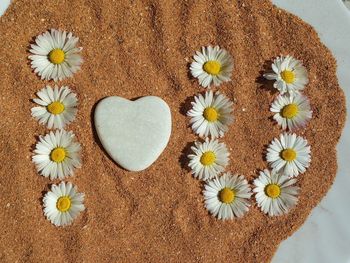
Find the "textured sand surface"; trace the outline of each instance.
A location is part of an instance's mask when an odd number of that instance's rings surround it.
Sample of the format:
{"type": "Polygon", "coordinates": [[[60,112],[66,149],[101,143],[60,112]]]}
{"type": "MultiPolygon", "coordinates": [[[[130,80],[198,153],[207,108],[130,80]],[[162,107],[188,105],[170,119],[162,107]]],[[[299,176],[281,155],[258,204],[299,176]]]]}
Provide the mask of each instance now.
{"type": "Polygon", "coordinates": [[[336,146],[344,123],[345,107],[343,94],[337,83],[335,61],[312,28],[297,18],[272,6],[269,1],[244,0],[192,1],[158,0],[73,0],[51,1],[14,0],[7,12],[0,20],[0,143],[0,226],[0,262],[268,262],[281,241],[294,232],[305,220],[310,211],[323,197],[333,182],[336,172],[336,146]],[[220,90],[235,101],[235,121],[224,139],[231,151],[229,171],[242,174],[251,182],[257,175],[257,170],[267,168],[263,155],[267,144],[281,132],[271,119],[269,105],[276,94],[260,77],[273,57],[280,54],[290,54],[304,61],[310,75],[310,83],[304,92],[310,97],[314,113],[313,118],[305,132],[298,132],[308,139],[312,147],[312,164],[309,170],[298,178],[301,189],[299,205],[286,216],[271,218],[264,216],[254,204],[244,219],[224,222],[212,218],[204,208],[200,182],[192,177],[186,167],[185,155],[196,137],[191,133],[185,113],[189,109],[192,96],[203,90],[188,74],[188,67],[194,51],[207,44],[217,44],[227,49],[234,56],[235,66],[232,81],[221,86],[220,90]],[[43,82],[31,71],[27,57],[29,44],[35,36],[51,28],[58,28],[71,31],[80,38],[85,62],[81,71],[71,79],[58,83],[69,85],[78,95],[80,103],[77,120],[67,128],[74,131],[83,146],[83,166],[70,180],[86,195],[86,209],[70,227],[55,228],[43,216],[41,198],[52,182],[38,175],[31,161],[31,152],[38,136],[47,131],[29,116],[35,92],[50,82],[43,82]],[[94,133],[91,116],[97,101],[113,94],[131,99],[147,95],[160,96],[170,105],[173,118],[173,132],[168,146],[157,162],[146,171],[133,173],[122,170],[105,155],[94,133]]]}

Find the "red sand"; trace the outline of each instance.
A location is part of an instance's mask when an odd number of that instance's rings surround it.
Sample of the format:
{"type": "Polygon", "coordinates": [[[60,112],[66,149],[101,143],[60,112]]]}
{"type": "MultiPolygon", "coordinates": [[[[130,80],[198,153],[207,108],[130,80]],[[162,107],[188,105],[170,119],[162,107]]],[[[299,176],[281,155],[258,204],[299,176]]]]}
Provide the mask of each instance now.
{"type": "Polygon", "coordinates": [[[0,203],[2,210],[0,217],[0,262],[269,262],[279,243],[300,227],[312,209],[328,191],[336,174],[336,146],[344,124],[345,114],[344,96],[337,82],[335,61],[329,51],[320,41],[314,30],[299,19],[276,8],[269,1],[241,0],[196,1],[154,0],[141,1],[89,0],[36,1],[15,0],[0,21],[1,128],[0,203]],[[188,74],[189,63],[195,50],[207,44],[217,44],[227,49],[234,56],[235,66],[232,81],[221,86],[220,90],[235,101],[235,121],[224,139],[231,151],[231,161],[229,171],[242,174],[251,182],[257,175],[257,170],[266,168],[263,153],[268,143],[282,131],[270,119],[269,105],[276,95],[260,77],[272,58],[280,54],[290,54],[304,61],[310,75],[310,82],[305,91],[311,101],[314,115],[306,131],[299,133],[308,139],[312,147],[312,165],[306,173],[300,176],[301,195],[299,205],[286,216],[270,218],[261,213],[255,204],[243,219],[224,222],[212,218],[204,208],[200,182],[192,177],[186,168],[185,157],[195,137],[189,127],[185,112],[189,109],[192,96],[203,90],[188,74]],[[56,228],[43,216],[41,199],[52,182],[38,175],[31,161],[31,152],[38,136],[47,131],[30,117],[31,101],[37,91],[45,85],[30,69],[27,48],[34,37],[51,28],[58,28],[74,32],[81,40],[85,62],[81,71],[71,79],[58,83],[69,85],[78,95],[80,104],[77,120],[67,128],[74,131],[83,146],[83,167],[70,179],[86,196],[86,209],[70,227],[56,228]],[[95,103],[110,94],[131,98],[149,95],[161,96],[170,105],[173,117],[173,132],[168,147],[155,164],[144,172],[132,173],[118,168],[103,152],[94,133],[91,119],[95,103]]]}

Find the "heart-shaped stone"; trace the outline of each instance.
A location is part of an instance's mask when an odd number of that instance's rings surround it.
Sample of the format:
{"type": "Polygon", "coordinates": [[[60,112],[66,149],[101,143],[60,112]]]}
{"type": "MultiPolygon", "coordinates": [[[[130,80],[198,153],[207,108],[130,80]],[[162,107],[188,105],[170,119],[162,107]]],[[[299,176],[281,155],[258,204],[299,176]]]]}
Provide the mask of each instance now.
{"type": "Polygon", "coordinates": [[[167,145],[171,132],[171,114],[170,109],[166,102],[160,98],[155,96],[151,96],[143,97],[135,101],[131,101],[121,97],[114,96],[108,97],[100,101],[96,107],[94,117],[95,127],[99,138],[104,148],[111,158],[122,167],[130,171],[140,171],[145,169],[155,162],[167,145]]]}

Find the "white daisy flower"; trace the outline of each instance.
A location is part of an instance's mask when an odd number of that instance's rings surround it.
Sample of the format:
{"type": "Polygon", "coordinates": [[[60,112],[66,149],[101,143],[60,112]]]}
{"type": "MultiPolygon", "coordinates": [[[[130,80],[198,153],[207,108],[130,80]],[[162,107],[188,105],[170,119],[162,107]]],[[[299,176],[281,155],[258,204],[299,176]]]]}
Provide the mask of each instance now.
{"type": "Polygon", "coordinates": [[[209,87],[213,84],[215,86],[219,86],[223,82],[230,81],[233,68],[233,60],[230,54],[224,49],[220,49],[219,46],[212,47],[211,45],[207,47],[202,47],[202,52],[196,51],[196,54],[194,56],[194,61],[191,63],[190,70],[193,77],[198,78],[200,84],[204,87],[209,87]]]}
{"type": "Polygon", "coordinates": [[[272,168],[277,172],[279,172],[291,177],[297,176],[302,173],[304,173],[309,166],[311,161],[311,157],[310,155],[311,151],[309,146],[307,140],[293,133],[293,134],[284,133],[280,135],[280,139],[275,138],[269,145],[267,150],[267,154],[266,158],[272,168]]]}
{"type": "Polygon", "coordinates": [[[51,191],[47,192],[43,199],[44,211],[45,215],[49,221],[56,226],[63,226],[70,225],[74,219],[78,216],[80,212],[84,211],[85,209],[83,202],[84,200],[84,193],[77,193],[77,188],[70,183],[61,182],[58,186],[54,184],[51,187],[51,191]]]}
{"type": "Polygon", "coordinates": [[[190,124],[192,124],[192,128],[195,133],[202,137],[206,137],[210,136],[213,138],[222,137],[228,129],[228,127],[233,121],[232,110],[233,112],[233,103],[225,96],[219,92],[214,93],[211,91],[207,91],[204,96],[200,94],[194,97],[195,101],[196,102],[192,102],[192,109],[186,114],[191,117],[190,124]]]}
{"type": "Polygon", "coordinates": [[[217,177],[211,180],[206,182],[205,187],[203,193],[205,201],[205,205],[207,209],[211,214],[219,219],[225,220],[228,219],[232,219],[236,217],[242,217],[249,209],[250,204],[249,200],[252,194],[251,190],[247,181],[243,176],[233,175],[229,173],[224,173],[221,177],[217,177]]]}
{"type": "Polygon", "coordinates": [[[188,155],[189,160],[189,167],[191,168],[193,176],[201,180],[207,180],[212,178],[218,175],[226,169],[224,168],[228,165],[229,159],[229,153],[225,144],[221,143],[217,140],[209,140],[208,137],[204,143],[196,141],[194,146],[191,147],[193,154],[188,155]]]}
{"type": "Polygon", "coordinates": [[[308,122],[312,117],[312,113],[309,101],[307,97],[299,93],[293,94],[286,94],[277,96],[271,106],[270,111],[275,113],[274,118],[278,124],[282,126],[282,129],[286,130],[287,128],[291,131],[305,127],[308,122]]]}
{"type": "Polygon", "coordinates": [[[80,144],[76,140],[75,135],[71,132],[67,132],[64,130],[57,130],[55,133],[51,131],[50,133],[39,137],[39,142],[37,142],[36,147],[34,151],[35,154],[32,159],[35,164],[38,171],[42,176],[46,177],[50,177],[51,180],[56,179],[63,179],[67,177],[73,175],[74,168],[81,168],[81,163],[80,154],[81,148],[80,144]]]}
{"type": "Polygon", "coordinates": [[[300,188],[294,185],[297,180],[284,175],[273,171],[271,172],[266,169],[260,172],[260,176],[254,180],[254,184],[255,188],[252,190],[256,193],[255,196],[258,205],[264,213],[270,216],[277,216],[288,213],[288,211],[296,205],[300,188]]]}
{"type": "Polygon", "coordinates": [[[77,47],[77,43],[80,38],[75,37],[69,32],[52,29],[38,36],[35,40],[36,44],[32,44],[31,46],[29,59],[32,60],[31,65],[34,70],[41,78],[41,79],[58,81],[70,77],[79,70],[83,61],[80,53],[82,49],[81,47],[77,47]]]}
{"type": "Polygon", "coordinates": [[[289,93],[298,92],[304,89],[304,87],[308,84],[309,80],[308,77],[308,73],[306,69],[302,64],[302,62],[296,59],[289,55],[285,57],[284,56],[278,57],[273,61],[272,68],[273,72],[265,73],[264,77],[269,80],[275,80],[274,87],[279,90],[280,93],[283,94],[287,92],[289,93]]]}
{"type": "Polygon", "coordinates": [[[34,102],[41,106],[33,107],[31,110],[33,117],[38,120],[40,124],[44,124],[50,129],[61,129],[74,120],[77,112],[77,99],[76,94],[72,92],[68,87],[64,86],[60,88],[56,85],[53,90],[49,85],[39,91],[37,94],[38,98],[34,98],[34,102]]]}

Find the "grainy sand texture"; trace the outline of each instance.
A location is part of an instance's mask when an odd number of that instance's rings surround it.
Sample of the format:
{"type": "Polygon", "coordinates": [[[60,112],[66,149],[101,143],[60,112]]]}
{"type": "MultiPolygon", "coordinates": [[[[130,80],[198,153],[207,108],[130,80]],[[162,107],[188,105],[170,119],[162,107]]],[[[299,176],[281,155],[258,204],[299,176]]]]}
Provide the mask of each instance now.
{"type": "Polygon", "coordinates": [[[297,230],[332,185],[337,170],[336,147],[345,119],[344,95],[337,82],[335,61],[330,52],[321,42],[313,29],[296,17],[273,6],[270,1],[242,0],[193,1],[163,0],[39,0],[14,0],[7,12],[0,20],[0,106],[0,208],[0,262],[237,262],[269,262],[280,242],[297,230]],[[203,91],[196,80],[191,78],[188,70],[191,57],[201,46],[210,44],[222,46],[232,54],[235,64],[232,80],[218,89],[234,101],[235,121],[224,138],[231,151],[229,171],[242,174],[251,182],[258,174],[258,170],[268,167],[263,154],[269,142],[282,131],[272,120],[269,105],[277,94],[271,88],[271,84],[261,78],[262,72],[268,68],[274,56],[290,54],[303,61],[309,72],[310,83],[305,90],[311,101],[314,116],[306,130],[297,133],[307,138],[312,147],[312,164],[305,174],[298,176],[301,192],[298,206],[285,216],[270,218],[262,213],[254,203],[243,219],[222,222],[210,216],[204,207],[201,183],[192,177],[187,168],[185,156],[196,137],[191,131],[186,113],[195,94],[203,91]],[[31,70],[28,59],[28,46],[36,36],[51,28],[72,31],[80,40],[85,61],[81,71],[72,78],[57,84],[70,86],[78,95],[79,101],[77,120],[66,129],[74,131],[83,147],[83,165],[70,180],[86,195],[85,204],[87,208],[70,227],[57,228],[44,218],[42,207],[42,197],[53,182],[39,175],[31,161],[32,151],[38,136],[48,131],[31,118],[30,111],[36,91],[53,82],[41,81],[31,70]],[[148,169],[139,173],[128,172],[115,165],[104,153],[94,132],[92,120],[94,107],[100,99],[114,95],[132,99],[142,96],[153,95],[162,97],[170,106],[173,119],[173,130],[168,147],[156,162],[148,169]]]}

